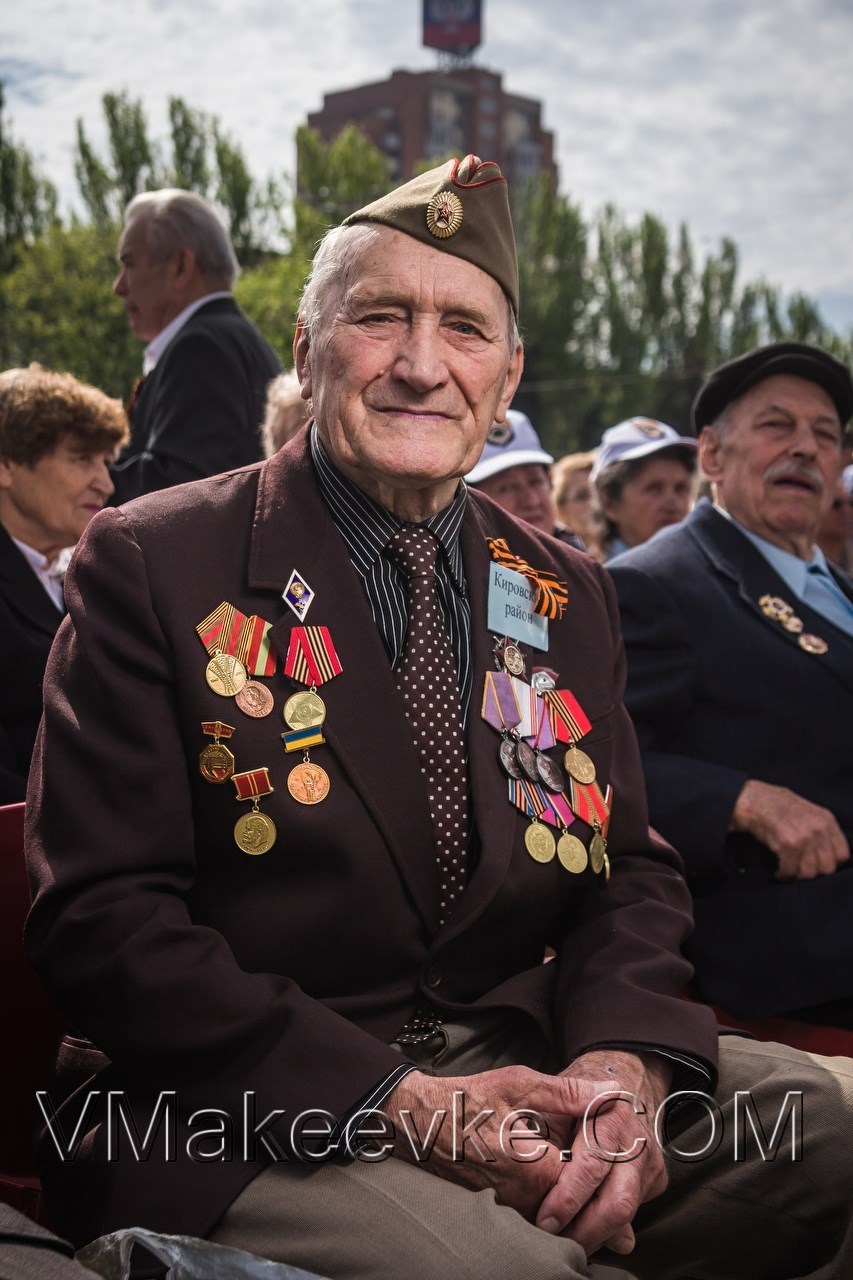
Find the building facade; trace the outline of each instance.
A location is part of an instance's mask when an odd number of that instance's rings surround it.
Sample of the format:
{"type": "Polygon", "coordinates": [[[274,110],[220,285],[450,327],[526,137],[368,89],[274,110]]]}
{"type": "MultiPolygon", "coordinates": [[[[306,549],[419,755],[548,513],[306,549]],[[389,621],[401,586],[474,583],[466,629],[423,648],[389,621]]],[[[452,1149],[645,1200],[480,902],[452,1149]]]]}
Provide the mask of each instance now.
{"type": "Polygon", "coordinates": [[[329,142],[349,123],[355,123],[388,158],[395,182],[403,182],[414,176],[418,162],[474,153],[499,163],[513,191],[542,172],[550,174],[556,185],[557,173],[553,155],[553,134],[542,128],[540,102],[504,92],[501,74],[471,66],[451,71],[394,71],[388,80],[324,95],[323,108],[308,116],[308,124],[329,142]]]}

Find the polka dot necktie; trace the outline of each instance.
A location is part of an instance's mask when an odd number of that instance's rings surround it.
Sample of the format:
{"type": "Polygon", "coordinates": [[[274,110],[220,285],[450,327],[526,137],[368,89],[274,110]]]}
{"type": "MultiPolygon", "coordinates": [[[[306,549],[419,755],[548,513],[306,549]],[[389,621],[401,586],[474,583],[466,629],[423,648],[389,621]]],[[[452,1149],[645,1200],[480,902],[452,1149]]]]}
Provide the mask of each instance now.
{"type": "Polygon", "coordinates": [[[465,884],[468,830],[468,790],[462,710],[453,650],[441,614],[436,593],[435,568],[439,547],[436,537],[426,528],[405,525],[391,538],[386,551],[407,577],[409,590],[409,620],[404,653],[395,673],[427,786],[434,829],[439,885],[440,924],[444,923],[465,884]]]}

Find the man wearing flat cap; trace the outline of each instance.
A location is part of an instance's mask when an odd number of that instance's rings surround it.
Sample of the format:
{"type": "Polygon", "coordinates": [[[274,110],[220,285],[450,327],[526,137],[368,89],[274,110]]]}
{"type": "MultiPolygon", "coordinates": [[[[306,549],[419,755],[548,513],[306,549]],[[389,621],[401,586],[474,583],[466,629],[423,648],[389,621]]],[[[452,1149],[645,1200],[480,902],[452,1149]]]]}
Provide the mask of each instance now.
{"type": "MultiPolygon", "coordinates": [[[[426,174],[351,217],[320,246],[301,304],[294,358],[313,421],[267,462],[137,501],[95,519],[69,573],[68,612],[46,679],[47,708],[28,807],[29,855],[35,900],[26,935],[31,957],[76,1031],[61,1049],[53,1124],[42,1140],[43,1176],[54,1224],[78,1241],[128,1224],[203,1236],[338,1279],[680,1276],[697,1237],[696,1200],[676,1161],[670,1183],[653,1122],[670,1090],[713,1085],[717,1034],[709,1010],[678,998],[690,972],[678,949],[690,926],[689,899],[674,851],[649,832],[636,742],[621,701],[624,661],[613,589],[600,566],[522,523],[461,482],[512,399],[521,374],[516,261],[505,182],[497,165],[468,156],[426,174]],[[638,1268],[617,1265],[635,1243],[638,1268]]],[[[849,1197],[825,1172],[824,1144],[813,1143],[808,1186],[762,1183],[762,1160],[731,1165],[728,1147],[702,1169],[737,1179],[736,1208],[712,1232],[715,1251],[750,1263],[757,1236],[750,1204],[773,1229],[770,1251],[803,1275],[813,1252],[809,1186],[818,1188],[823,1237],[841,1273],[853,1260],[849,1197]]],[[[852,1101],[847,1076],[746,1044],[721,1053],[723,1115],[745,1076],[767,1124],[792,1088],[809,1088],[835,1124],[852,1101]]],[[[693,1152],[704,1143],[682,1108],[678,1142],[693,1152]]]]}
{"type": "Polygon", "coordinates": [[[823,350],[796,342],[780,342],[753,351],[716,369],[700,391],[692,408],[702,467],[713,486],[714,501],[699,504],[684,525],[611,562],[628,654],[627,704],[637,727],[648,790],[651,822],[683,854],[695,900],[696,930],[689,946],[702,996],[739,1018],[790,1013],[853,1027],[853,880],[849,849],[853,831],[853,757],[849,745],[853,698],[853,594],[848,577],[826,562],[815,537],[833,498],[842,462],[842,429],[853,411],[850,371],[823,350]]]}

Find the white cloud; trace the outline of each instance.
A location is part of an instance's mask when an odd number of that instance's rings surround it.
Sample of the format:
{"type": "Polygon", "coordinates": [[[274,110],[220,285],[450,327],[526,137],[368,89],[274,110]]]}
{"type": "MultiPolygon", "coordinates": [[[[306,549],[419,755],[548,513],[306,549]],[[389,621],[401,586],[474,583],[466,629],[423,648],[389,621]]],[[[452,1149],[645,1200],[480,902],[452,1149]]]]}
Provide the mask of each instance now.
{"type": "MultiPolygon", "coordinates": [[[[542,100],[545,126],[555,131],[562,186],[590,213],[607,200],[633,215],[651,209],[673,226],[686,220],[698,245],[716,245],[724,233],[740,246],[744,275],[763,275],[788,289],[853,297],[853,255],[849,252],[853,205],[849,134],[853,102],[848,50],[853,46],[853,14],[845,0],[752,0],[630,0],[484,0],[485,43],[477,60],[503,74],[506,89],[542,100]]],[[[15,131],[40,156],[68,202],[73,198],[74,123],[81,115],[94,142],[103,142],[99,100],[105,91],[125,89],[143,99],[154,133],[165,134],[167,97],[173,93],[218,116],[229,133],[243,145],[255,173],[294,173],[294,128],[322,104],[323,93],[386,77],[393,69],[433,67],[433,55],[419,46],[420,0],[278,0],[186,0],[181,8],[159,0],[132,0],[121,10],[103,0],[72,8],[58,0],[33,0],[6,14],[0,70],[15,131]]]]}

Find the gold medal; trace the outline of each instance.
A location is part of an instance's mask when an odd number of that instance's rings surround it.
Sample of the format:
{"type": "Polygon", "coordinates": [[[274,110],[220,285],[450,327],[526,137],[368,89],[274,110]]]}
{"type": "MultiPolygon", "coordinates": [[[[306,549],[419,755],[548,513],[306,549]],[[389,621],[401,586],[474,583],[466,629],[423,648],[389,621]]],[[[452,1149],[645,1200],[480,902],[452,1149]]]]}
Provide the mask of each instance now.
{"type": "Polygon", "coordinates": [[[266,686],[255,680],[248,680],[240,691],[236,694],[235,701],[238,707],[246,714],[254,718],[263,718],[272,711],[274,704],[274,699],[272,694],[266,686]]]}
{"type": "Polygon", "coordinates": [[[221,742],[221,738],[230,739],[234,732],[234,727],[217,720],[201,723],[202,731],[215,739],[201,751],[199,758],[199,767],[201,774],[206,781],[216,784],[225,782],[234,774],[235,758],[231,750],[221,742]]]}
{"type": "Polygon", "coordinates": [[[817,655],[821,655],[827,652],[829,647],[826,641],[822,638],[812,634],[804,633],[798,636],[798,643],[803,650],[809,653],[817,655]]]}
{"type": "Polygon", "coordinates": [[[205,678],[210,688],[216,693],[222,696],[233,697],[245,686],[248,677],[245,666],[232,655],[216,652],[206,666],[205,678]]]}
{"type": "Polygon", "coordinates": [[[594,834],[590,843],[589,854],[590,864],[596,876],[607,866],[609,869],[609,860],[607,856],[605,841],[598,830],[594,834]]]}
{"type": "Polygon", "coordinates": [[[580,874],[586,869],[588,862],[588,856],[586,848],[580,839],[566,831],[564,831],[557,843],[556,852],[561,865],[568,871],[574,874],[580,874]]]}
{"type": "Polygon", "coordinates": [[[524,838],[527,851],[534,860],[543,864],[550,862],[555,857],[556,847],[554,838],[548,827],[538,821],[533,821],[526,831],[524,838]]]}
{"type": "Polygon", "coordinates": [[[251,811],[238,819],[234,829],[234,839],[240,849],[251,857],[265,854],[275,843],[277,835],[275,824],[268,816],[258,811],[251,811]]]}
{"type": "Polygon", "coordinates": [[[570,744],[564,758],[564,766],[571,777],[581,784],[588,785],[595,781],[596,772],[594,763],[588,755],[575,746],[570,744]]]}
{"type": "Polygon", "coordinates": [[[759,607],[764,615],[774,620],[782,622],[793,614],[793,610],[791,606],[781,598],[765,594],[759,600],[759,607]]]}
{"type": "Polygon", "coordinates": [[[292,695],[285,704],[283,714],[285,722],[293,729],[303,729],[312,728],[320,725],[324,722],[326,715],[326,706],[317,693],[312,690],[303,690],[292,695]]]}
{"type": "Polygon", "coordinates": [[[225,782],[232,776],[235,766],[235,758],[231,750],[219,741],[206,746],[199,755],[199,768],[202,775],[208,782],[219,784],[225,782]]]}
{"type": "Polygon", "coordinates": [[[306,805],[316,804],[325,799],[329,792],[330,782],[328,775],[324,769],[313,762],[305,761],[294,768],[288,776],[287,784],[290,794],[299,802],[306,805]]]}

